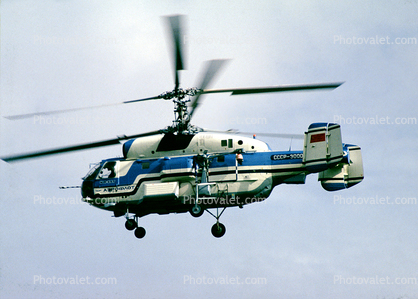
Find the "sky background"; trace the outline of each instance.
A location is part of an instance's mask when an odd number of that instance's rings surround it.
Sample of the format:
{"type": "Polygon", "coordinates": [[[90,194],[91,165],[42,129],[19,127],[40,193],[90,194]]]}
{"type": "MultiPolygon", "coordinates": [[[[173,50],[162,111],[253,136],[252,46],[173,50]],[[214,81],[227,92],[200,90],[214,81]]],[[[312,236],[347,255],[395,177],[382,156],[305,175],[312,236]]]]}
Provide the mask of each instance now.
{"type": "MultiPolygon", "coordinates": [[[[182,88],[194,87],[205,59],[227,58],[232,60],[210,87],[217,88],[253,87],[286,84],[346,81],[341,87],[333,91],[234,96],[223,94],[205,96],[193,119],[194,125],[218,130],[237,129],[246,132],[303,133],[312,122],[339,122],[342,127],[343,142],[362,146],[365,178],[362,183],[352,188],[332,193],[323,190],[315,175],[309,176],[305,185],[278,185],[265,202],[226,210],[221,219],[228,230],[223,238],[215,239],[209,231],[216,220],[206,213],[198,220],[187,214],[149,215],[139,220],[147,230],[146,238],[139,240],[123,227],[125,220],[81,202],[79,189],[59,190],[59,186],[79,185],[90,164],[106,158],[121,156],[121,145],[10,164],[0,161],[0,297],[6,298],[224,298],[418,298],[417,217],[417,155],[418,0],[384,1],[169,1],[6,1],[1,1],[1,83],[0,156],[100,140],[155,130],[171,125],[174,107],[167,101],[154,101],[16,121],[10,121],[2,116],[112,103],[157,95],[174,87],[171,54],[162,15],[187,14],[185,45],[187,71],[181,71],[182,88]],[[64,284],[63,279],[88,278],[92,284],[64,284]],[[384,198],[384,205],[369,204],[377,198],[384,198]],[[361,198],[364,204],[353,204],[353,198],[361,198]]],[[[261,137],[275,150],[288,150],[291,141],[261,137]]],[[[292,149],[302,149],[301,141],[292,141],[292,149]]]]}

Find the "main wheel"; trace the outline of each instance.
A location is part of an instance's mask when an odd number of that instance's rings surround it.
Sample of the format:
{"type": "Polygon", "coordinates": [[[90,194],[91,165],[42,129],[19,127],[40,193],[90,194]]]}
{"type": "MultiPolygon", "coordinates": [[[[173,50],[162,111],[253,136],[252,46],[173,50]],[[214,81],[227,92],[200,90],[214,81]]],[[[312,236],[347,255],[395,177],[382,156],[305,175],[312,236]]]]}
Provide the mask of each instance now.
{"type": "Polygon", "coordinates": [[[223,224],[218,222],[213,225],[211,231],[214,237],[219,238],[223,236],[226,232],[226,228],[223,224]]]}
{"type": "Polygon", "coordinates": [[[199,205],[194,205],[189,211],[192,216],[194,217],[198,217],[202,216],[203,212],[204,214],[204,209],[199,205]]]}
{"type": "Polygon", "coordinates": [[[135,230],[133,229],[137,228],[137,224],[135,220],[133,219],[127,219],[125,223],[125,226],[127,230],[135,230]]]}
{"type": "Polygon", "coordinates": [[[143,227],[140,227],[136,228],[136,229],[134,233],[136,237],[140,239],[144,237],[146,233],[146,231],[143,227]]]}

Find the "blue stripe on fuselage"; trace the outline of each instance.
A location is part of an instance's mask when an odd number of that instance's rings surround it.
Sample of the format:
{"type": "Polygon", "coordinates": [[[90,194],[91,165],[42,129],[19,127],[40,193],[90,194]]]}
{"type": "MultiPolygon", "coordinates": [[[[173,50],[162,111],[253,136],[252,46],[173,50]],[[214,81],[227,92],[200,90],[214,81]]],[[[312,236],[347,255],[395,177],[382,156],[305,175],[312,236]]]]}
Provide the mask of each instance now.
{"type": "MultiPolygon", "coordinates": [[[[193,156],[183,156],[177,157],[151,159],[144,159],[134,161],[131,166],[126,175],[119,177],[118,185],[126,185],[133,184],[138,175],[149,174],[158,174],[165,170],[182,170],[193,167],[193,156]]],[[[243,153],[243,161],[240,167],[269,166],[282,165],[301,164],[303,151],[271,151],[267,152],[243,153]]],[[[227,154],[220,157],[223,157],[223,161],[217,157],[211,158],[210,170],[214,170],[225,167],[235,167],[236,154],[227,154]]],[[[108,159],[101,162],[123,160],[125,159],[108,159]]]]}

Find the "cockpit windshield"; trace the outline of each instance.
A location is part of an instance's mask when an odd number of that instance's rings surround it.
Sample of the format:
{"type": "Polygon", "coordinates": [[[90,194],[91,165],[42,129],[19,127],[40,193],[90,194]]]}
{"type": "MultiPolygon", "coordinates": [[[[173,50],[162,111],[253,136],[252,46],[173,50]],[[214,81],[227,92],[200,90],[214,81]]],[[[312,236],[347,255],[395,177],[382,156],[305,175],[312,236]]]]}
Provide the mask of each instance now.
{"type": "Polygon", "coordinates": [[[101,167],[101,163],[95,163],[90,169],[86,176],[81,179],[86,180],[93,180],[97,175],[98,174],[101,167]]]}
{"type": "Polygon", "coordinates": [[[110,161],[102,162],[94,165],[83,179],[84,180],[96,180],[111,179],[115,178],[119,179],[120,176],[125,176],[128,172],[133,162],[134,161],[128,161],[112,160],[110,161]]]}

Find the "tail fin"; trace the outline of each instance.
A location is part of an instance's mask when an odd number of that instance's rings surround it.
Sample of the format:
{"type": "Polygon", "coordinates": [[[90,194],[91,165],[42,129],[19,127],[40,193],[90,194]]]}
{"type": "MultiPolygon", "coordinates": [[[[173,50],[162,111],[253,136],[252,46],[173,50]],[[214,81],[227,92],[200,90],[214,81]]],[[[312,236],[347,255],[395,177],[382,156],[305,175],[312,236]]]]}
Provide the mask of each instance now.
{"type": "Polygon", "coordinates": [[[303,153],[303,162],[305,165],[307,170],[311,172],[320,172],[336,165],[343,159],[343,151],[341,133],[340,125],[331,123],[314,123],[309,126],[308,130],[305,134],[304,148],[303,153]]]}
{"type": "Polygon", "coordinates": [[[363,180],[364,176],[362,157],[361,152],[361,147],[354,145],[344,145],[344,158],[342,162],[334,167],[321,172],[318,175],[318,180],[320,181],[323,188],[328,191],[334,191],[349,188],[359,183],[363,180]]]}

